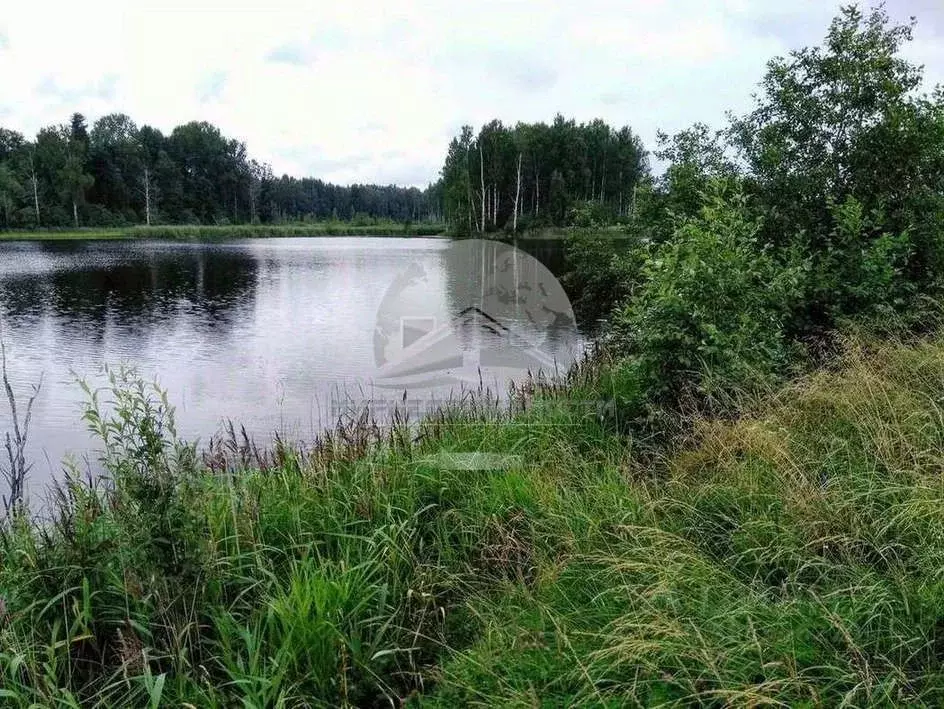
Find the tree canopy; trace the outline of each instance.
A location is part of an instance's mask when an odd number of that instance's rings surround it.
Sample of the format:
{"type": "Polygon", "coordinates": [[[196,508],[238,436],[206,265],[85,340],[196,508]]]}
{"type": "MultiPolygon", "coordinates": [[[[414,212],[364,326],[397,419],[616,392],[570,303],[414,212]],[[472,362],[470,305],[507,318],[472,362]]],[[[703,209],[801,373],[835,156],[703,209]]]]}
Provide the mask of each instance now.
{"type": "Polygon", "coordinates": [[[558,114],[551,123],[519,123],[509,128],[496,119],[488,123],[475,135],[471,126],[465,126],[449,146],[441,175],[445,218],[457,232],[466,233],[532,226],[572,224],[590,220],[613,222],[626,218],[632,210],[634,189],[649,173],[646,152],[640,140],[628,126],[616,130],[601,120],[579,124],[558,114]]]}
{"type": "Polygon", "coordinates": [[[141,223],[218,224],[338,219],[343,220],[369,219],[407,221],[438,219],[442,215],[436,184],[424,190],[390,185],[336,185],[316,178],[275,177],[270,166],[249,158],[245,142],[223,135],[219,128],[207,122],[191,122],[174,128],[168,136],[150,125],[138,126],[128,115],[117,113],[102,116],[89,128],[83,115],[75,112],[66,123],[41,129],[32,141],[15,131],[0,127],[0,228],[80,226],[122,226],[141,223]]]}

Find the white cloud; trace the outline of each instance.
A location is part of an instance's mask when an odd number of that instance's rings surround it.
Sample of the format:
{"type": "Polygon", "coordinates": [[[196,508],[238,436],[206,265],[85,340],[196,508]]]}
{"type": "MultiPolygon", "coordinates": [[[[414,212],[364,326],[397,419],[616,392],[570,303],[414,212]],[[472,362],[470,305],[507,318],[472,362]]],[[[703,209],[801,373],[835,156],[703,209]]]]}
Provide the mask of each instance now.
{"type": "MultiPolygon", "coordinates": [[[[798,46],[819,41],[838,5],[806,0],[791,3],[726,0],[711,5],[697,0],[585,0],[559,3],[486,0],[474,3],[425,0],[396,5],[357,0],[342,3],[273,1],[264,5],[236,1],[137,3],[111,1],[89,6],[55,0],[49,3],[16,3],[5,9],[0,32],[0,110],[4,125],[31,134],[43,125],[63,122],[75,110],[91,119],[119,110],[165,131],[187,120],[207,120],[247,142],[250,154],[271,163],[277,173],[312,174],[331,181],[394,182],[422,185],[435,178],[449,139],[463,122],[478,125],[496,116],[508,124],[520,120],[551,120],[557,112],[585,121],[599,116],[616,125],[630,124],[651,147],[657,128],[675,132],[697,120],[721,126],[725,110],[745,111],[768,58],[798,46]]],[[[933,0],[900,0],[893,10],[897,20],[917,12],[920,26],[908,56],[927,65],[928,80],[944,81],[944,14],[933,0]]]]}

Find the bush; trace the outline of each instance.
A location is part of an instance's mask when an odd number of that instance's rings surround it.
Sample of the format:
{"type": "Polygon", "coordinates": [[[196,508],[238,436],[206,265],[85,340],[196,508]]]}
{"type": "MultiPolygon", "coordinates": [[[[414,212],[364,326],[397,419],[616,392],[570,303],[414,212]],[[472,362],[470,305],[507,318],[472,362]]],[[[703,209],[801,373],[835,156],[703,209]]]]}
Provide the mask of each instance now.
{"type": "Polygon", "coordinates": [[[90,203],[83,206],[84,224],[90,227],[108,227],[123,226],[123,221],[120,216],[113,213],[100,204],[90,203]]]}
{"type": "Polygon", "coordinates": [[[910,301],[914,291],[913,285],[904,274],[913,249],[909,232],[892,234],[879,229],[880,218],[876,220],[867,214],[858,200],[849,196],[843,203],[830,203],[830,210],[835,225],[824,248],[815,252],[813,273],[809,283],[812,289],[808,297],[813,304],[822,307],[833,318],[855,315],[870,316],[893,310],[900,310],[910,301]]]}
{"type": "Polygon", "coordinates": [[[569,268],[562,281],[572,298],[572,304],[581,322],[590,323],[609,316],[617,305],[623,302],[631,295],[645,257],[645,249],[638,239],[628,238],[615,239],[611,236],[591,231],[578,231],[568,236],[565,246],[565,253],[569,268]]]}
{"type": "Polygon", "coordinates": [[[595,200],[582,200],[574,204],[570,209],[568,213],[568,222],[574,226],[586,228],[596,228],[604,226],[613,222],[613,212],[604,204],[595,200]]]}
{"type": "Polygon", "coordinates": [[[758,248],[756,237],[760,223],[747,217],[743,196],[727,196],[716,184],[699,216],[683,223],[669,241],[656,247],[642,269],[643,282],[637,295],[614,318],[614,340],[620,350],[631,355],[633,367],[637,367],[651,402],[675,401],[684,394],[693,394],[703,401],[735,386],[751,387],[768,379],[787,362],[787,346],[783,333],[785,316],[800,287],[802,270],[795,266],[782,267],[770,252],[758,248]]]}

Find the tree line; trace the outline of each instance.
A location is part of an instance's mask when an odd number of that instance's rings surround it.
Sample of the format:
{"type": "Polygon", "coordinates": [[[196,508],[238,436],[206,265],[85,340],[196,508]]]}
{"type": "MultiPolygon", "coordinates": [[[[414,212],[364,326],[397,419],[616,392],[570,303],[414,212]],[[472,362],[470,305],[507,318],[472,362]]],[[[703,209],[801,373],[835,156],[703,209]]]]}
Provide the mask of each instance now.
{"type": "Polygon", "coordinates": [[[625,220],[633,213],[637,189],[649,176],[647,154],[640,139],[629,127],[613,128],[600,119],[581,124],[557,114],[552,123],[519,123],[510,128],[497,119],[487,123],[475,134],[471,126],[465,126],[449,145],[440,180],[444,217],[455,231],[461,233],[480,233],[504,229],[515,231],[536,226],[579,224],[587,221],[614,222],[625,220]]]}
{"type": "Polygon", "coordinates": [[[206,224],[271,223],[306,220],[436,220],[442,216],[434,188],[425,190],[389,185],[338,185],[312,178],[276,177],[269,165],[250,158],[244,142],[227,137],[209,122],[191,122],[174,128],[168,136],[150,125],[138,127],[126,114],[116,113],[101,117],[89,128],[83,115],[75,112],[66,124],[43,127],[31,141],[15,131],[0,127],[0,224],[5,228],[124,226],[136,224],[206,224]]]}
{"type": "Polygon", "coordinates": [[[446,221],[458,234],[568,224],[625,222],[635,212],[638,188],[651,182],[645,148],[629,127],[614,129],[601,120],[578,124],[559,115],[550,123],[520,123],[511,128],[494,119],[475,135],[469,125],[450,143],[440,177],[424,189],[376,184],[337,185],[312,177],[275,176],[271,166],[249,157],[245,142],[227,137],[211,123],[194,121],[174,128],[168,135],[149,125],[139,126],[126,114],[114,113],[98,118],[89,129],[85,116],[75,112],[67,123],[45,127],[31,140],[16,131],[0,127],[0,225],[5,228],[126,226],[136,224],[227,224],[338,220],[446,221]]]}

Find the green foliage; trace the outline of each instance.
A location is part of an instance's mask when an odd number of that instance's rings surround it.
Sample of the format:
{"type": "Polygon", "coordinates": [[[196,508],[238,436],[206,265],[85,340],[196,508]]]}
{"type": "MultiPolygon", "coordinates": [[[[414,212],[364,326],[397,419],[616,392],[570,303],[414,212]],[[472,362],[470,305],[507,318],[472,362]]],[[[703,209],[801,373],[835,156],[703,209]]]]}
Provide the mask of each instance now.
{"type": "Polygon", "coordinates": [[[581,125],[558,114],[552,123],[521,123],[509,128],[497,120],[484,124],[476,136],[470,126],[464,126],[460,135],[451,142],[441,173],[445,217],[452,231],[461,235],[514,229],[516,198],[518,208],[517,229],[567,225],[588,226],[611,224],[629,214],[636,185],[648,175],[647,156],[642,144],[628,127],[614,129],[598,119],[581,125]]]}
{"type": "Polygon", "coordinates": [[[105,114],[88,131],[82,114],[74,114],[68,124],[42,128],[32,142],[15,132],[0,127],[0,226],[5,229],[73,226],[124,226],[146,222],[201,225],[282,223],[306,220],[353,220],[371,225],[377,221],[442,223],[441,185],[431,185],[425,190],[387,185],[335,185],[312,178],[275,177],[270,167],[249,158],[244,143],[224,136],[217,127],[205,122],[192,122],[175,128],[168,136],[148,125],[138,127],[126,114],[105,114]]]}
{"type": "Polygon", "coordinates": [[[567,220],[569,224],[582,229],[591,228],[601,228],[613,222],[613,215],[604,203],[593,201],[579,201],[571,206],[567,220]]]}
{"type": "MultiPolygon", "coordinates": [[[[0,699],[13,706],[381,706],[639,706],[643,705],[934,706],[944,704],[944,542],[940,472],[944,464],[944,345],[939,334],[905,343],[843,342],[841,355],[777,392],[761,394],[789,365],[797,344],[851,318],[892,318],[920,298],[940,296],[944,94],[915,98],[918,71],[898,55],[911,27],[890,27],[884,13],[845,8],[830,28],[825,44],[770,63],[756,111],[733,122],[727,146],[702,125],[660,142],[669,167],[663,180],[645,180],[643,154],[629,132],[615,136],[604,124],[486,125],[476,137],[469,128],[450,147],[439,195],[452,226],[468,232],[504,227],[521,155],[527,220],[587,223],[567,244],[577,305],[612,314],[600,351],[559,381],[523,384],[506,415],[472,398],[411,430],[343,423],[308,450],[247,453],[234,441],[201,460],[177,439],[167,398],[123,369],[112,372],[104,403],[91,389],[86,419],[102,443],[103,486],[69,477],[44,520],[6,519],[0,529],[0,699]],[[497,454],[513,462],[503,469],[459,470],[443,462],[457,451],[497,454]],[[591,230],[613,209],[628,222],[628,239],[609,239],[591,230]],[[724,157],[731,146],[740,149],[746,172],[724,157]],[[678,413],[692,398],[702,411],[678,413]]],[[[298,208],[304,182],[238,173],[242,149],[207,125],[190,124],[167,139],[144,127],[136,133],[169,212],[185,220],[230,220],[229,191],[256,201],[262,221],[315,213],[353,219],[376,194],[354,185],[342,201],[319,201],[333,189],[313,189],[298,208]],[[227,159],[181,173],[179,142],[227,159]]],[[[71,125],[41,132],[34,146],[0,130],[0,162],[21,186],[38,184],[48,224],[71,218],[55,194],[70,152],[87,141],[113,147],[135,132],[124,119],[96,124],[90,137],[76,118],[71,125]]],[[[178,227],[133,232],[195,236],[335,228],[310,222],[291,226],[178,227]]],[[[121,170],[118,154],[103,148],[109,171],[121,170]]]]}
{"type": "Polygon", "coordinates": [[[698,123],[672,136],[660,132],[658,136],[659,149],[655,151],[655,156],[669,164],[661,180],[662,193],[660,207],[667,215],[676,220],[697,216],[704,205],[704,197],[712,182],[735,182],[736,170],[726,155],[721,133],[712,134],[705,124],[698,123]]]}
{"type": "MultiPolygon", "coordinates": [[[[770,62],[753,112],[732,120],[728,131],[715,133],[700,123],[671,137],[660,133],[656,156],[669,164],[660,180],[640,183],[626,230],[635,237],[637,254],[627,259],[621,249],[587,245],[569,250],[573,273],[568,278],[576,303],[595,302],[607,313],[615,302],[620,312],[609,332],[617,352],[629,356],[653,401],[678,405],[679,397],[714,398],[721,390],[758,384],[782,369],[800,342],[818,349],[831,329],[851,321],[894,319],[915,310],[920,299],[940,296],[944,251],[944,94],[917,96],[922,71],[901,56],[904,44],[911,39],[912,25],[894,26],[881,8],[868,13],[847,6],[831,24],[823,46],[802,49],[770,62]],[[618,254],[624,264],[645,259],[645,268],[616,269],[618,254]],[[719,200],[718,195],[742,193],[747,199],[719,200]],[[740,163],[728,157],[737,151],[740,163]]],[[[593,222],[590,212],[577,211],[583,221],[593,222]]]]}
{"type": "Polygon", "coordinates": [[[744,197],[716,191],[705,198],[708,203],[697,218],[684,221],[670,240],[656,247],[642,269],[642,284],[613,323],[621,350],[630,354],[644,381],[650,397],[656,401],[671,401],[686,393],[711,398],[725,387],[750,385],[765,380],[785,365],[788,349],[783,335],[785,317],[801,283],[801,273],[796,267],[784,267],[757,243],[759,224],[748,215],[744,197]]]}
{"type": "Polygon", "coordinates": [[[645,248],[638,240],[619,234],[610,234],[592,230],[580,230],[569,234],[565,243],[565,253],[569,268],[563,279],[563,283],[568,292],[573,293],[572,304],[579,319],[589,330],[593,323],[610,315],[613,308],[630,297],[633,292],[634,284],[639,280],[640,270],[646,254],[645,248]]]}
{"type": "MultiPolygon", "coordinates": [[[[467,404],[406,448],[378,445],[348,458],[329,440],[327,449],[206,467],[176,452],[169,408],[153,390],[120,370],[89,419],[103,435],[105,465],[114,472],[114,489],[95,489],[73,477],[46,525],[17,519],[0,532],[0,695],[8,706],[111,706],[378,706],[532,706],[535,696],[550,704],[574,706],[729,703],[837,705],[938,705],[944,698],[939,626],[944,607],[944,540],[940,485],[944,349],[939,336],[910,346],[851,343],[842,359],[754,405],[736,421],[700,419],[676,447],[651,451],[581,408],[587,394],[639,401],[629,368],[590,363],[572,373],[567,387],[537,387],[514,419],[478,416],[467,404]],[[521,456],[521,462],[503,470],[458,471],[436,463],[437,454],[471,450],[521,456]],[[143,496],[163,497],[175,523],[161,526],[143,496]]],[[[753,232],[727,204],[714,217],[735,233],[753,232]]]]}
{"type": "Polygon", "coordinates": [[[905,270],[914,249],[909,232],[895,235],[877,232],[876,219],[868,218],[857,199],[850,197],[843,203],[831,205],[831,213],[835,226],[822,250],[813,251],[814,264],[808,281],[811,292],[806,296],[810,302],[819,304],[835,318],[851,312],[867,316],[884,311],[900,310],[911,301],[910,296],[914,293],[915,285],[906,278],[905,270]]]}
{"type": "Polygon", "coordinates": [[[855,315],[878,306],[908,308],[908,292],[931,285],[942,262],[940,221],[944,139],[940,94],[930,99],[914,94],[921,81],[921,69],[902,57],[902,46],[912,38],[912,25],[894,26],[881,8],[867,14],[850,5],[832,23],[822,46],[803,49],[769,63],[754,112],[733,121],[729,135],[747,162],[759,212],[764,216],[764,237],[770,244],[797,244],[813,257],[816,269],[814,291],[796,329],[828,327],[835,317],[855,315]],[[890,292],[880,293],[884,283],[890,292]]]}

